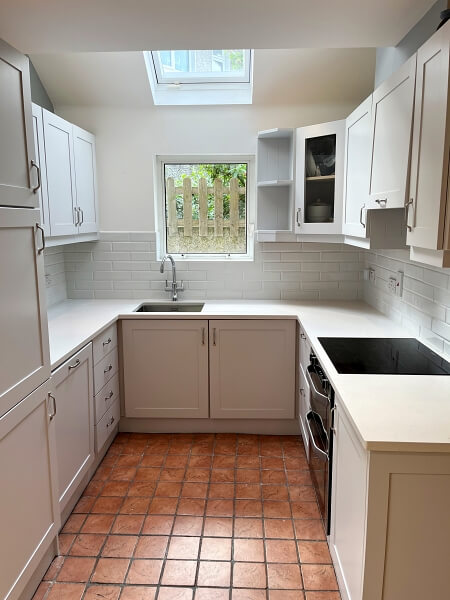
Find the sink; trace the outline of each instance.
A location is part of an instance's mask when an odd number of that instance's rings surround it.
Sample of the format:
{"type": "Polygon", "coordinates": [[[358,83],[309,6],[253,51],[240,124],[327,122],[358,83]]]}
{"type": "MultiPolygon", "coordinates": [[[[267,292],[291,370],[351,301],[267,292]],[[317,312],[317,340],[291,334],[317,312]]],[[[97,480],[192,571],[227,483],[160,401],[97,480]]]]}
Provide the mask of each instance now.
{"type": "Polygon", "coordinates": [[[204,303],[194,303],[174,302],[160,303],[146,303],[139,306],[134,312],[201,312],[204,306],[204,303]]]}

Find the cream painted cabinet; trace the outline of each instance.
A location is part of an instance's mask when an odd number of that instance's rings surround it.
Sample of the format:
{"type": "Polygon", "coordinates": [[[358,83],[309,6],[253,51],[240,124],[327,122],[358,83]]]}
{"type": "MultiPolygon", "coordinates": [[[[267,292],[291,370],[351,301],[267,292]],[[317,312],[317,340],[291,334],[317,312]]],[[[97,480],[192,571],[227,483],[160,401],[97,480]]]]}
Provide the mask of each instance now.
{"type": "Polygon", "coordinates": [[[38,227],[40,216],[39,209],[0,208],[0,334],[2,338],[2,350],[0,356],[0,417],[50,377],[50,366],[43,258],[43,233],[38,227]]]}
{"type": "Polygon", "coordinates": [[[211,418],[251,419],[291,419],[295,418],[296,324],[294,320],[233,319],[229,320],[209,320],[210,373],[210,410],[211,418]]]}
{"type": "Polygon", "coordinates": [[[73,128],[73,143],[75,174],[76,204],[78,215],[78,233],[83,234],[98,232],[97,203],[96,158],[95,137],[94,135],[74,125],[73,128]]]}
{"type": "Polygon", "coordinates": [[[408,226],[407,241],[412,247],[412,258],[440,266],[450,266],[450,210],[449,177],[450,121],[449,86],[449,75],[450,23],[447,23],[428,40],[417,52],[417,70],[410,184],[408,211],[408,226]],[[441,252],[433,253],[419,249],[424,249],[441,252]]]}
{"type": "Polygon", "coordinates": [[[54,412],[50,381],[38,388],[0,419],[0,465],[1,497],[0,526],[1,533],[0,554],[0,598],[7,600],[16,600],[20,597],[32,574],[56,537],[60,526],[60,520],[56,494],[56,478],[55,421],[51,416],[54,412]]]}
{"type": "Polygon", "coordinates": [[[50,234],[50,218],[47,187],[47,174],[45,152],[43,116],[43,109],[36,104],[32,104],[32,114],[34,141],[35,159],[39,169],[41,180],[41,184],[37,192],[38,201],[41,215],[41,225],[44,229],[44,233],[47,238],[50,234]]]}
{"type": "Polygon", "coordinates": [[[61,513],[65,507],[94,460],[94,399],[93,376],[92,343],[90,343],[62,365],[52,375],[52,383],[54,391],[56,407],[56,415],[55,419],[56,429],[57,465],[58,481],[58,497],[61,513]]]}
{"type": "Polygon", "coordinates": [[[409,162],[414,98],[416,63],[416,55],[414,55],[374,91],[372,106],[372,147],[369,189],[370,199],[369,208],[404,208],[405,202],[409,170],[409,162]]]}
{"type": "Polygon", "coordinates": [[[35,192],[39,186],[39,175],[35,160],[31,106],[29,67],[28,59],[5,42],[0,39],[0,189],[0,206],[8,206],[34,208],[38,206],[38,198],[35,192]]]}
{"type": "Polygon", "coordinates": [[[122,321],[124,390],[125,396],[125,417],[188,418],[207,418],[209,414],[208,389],[208,320],[202,320],[160,319],[162,320],[126,320],[122,321]]]}

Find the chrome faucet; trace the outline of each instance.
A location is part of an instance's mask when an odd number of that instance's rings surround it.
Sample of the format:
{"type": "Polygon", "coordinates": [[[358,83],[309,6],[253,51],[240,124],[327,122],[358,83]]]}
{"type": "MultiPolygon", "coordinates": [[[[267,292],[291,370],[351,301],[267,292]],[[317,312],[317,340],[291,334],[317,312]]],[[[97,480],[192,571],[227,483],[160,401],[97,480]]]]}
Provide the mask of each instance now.
{"type": "Polygon", "coordinates": [[[170,260],[172,267],[172,274],[173,278],[171,286],[168,284],[168,280],[166,278],[166,282],[165,291],[172,291],[172,301],[178,301],[178,292],[184,290],[184,285],[182,280],[178,285],[176,278],[176,267],[175,262],[173,258],[170,254],[166,254],[161,261],[160,270],[161,273],[164,273],[164,267],[166,260],[170,260]]]}

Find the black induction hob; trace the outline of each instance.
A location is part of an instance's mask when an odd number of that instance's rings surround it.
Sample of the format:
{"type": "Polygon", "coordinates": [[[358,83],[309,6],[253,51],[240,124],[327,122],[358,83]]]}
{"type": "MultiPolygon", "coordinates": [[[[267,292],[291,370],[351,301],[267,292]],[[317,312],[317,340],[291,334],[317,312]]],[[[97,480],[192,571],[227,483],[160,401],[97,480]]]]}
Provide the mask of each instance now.
{"type": "Polygon", "coordinates": [[[415,375],[450,375],[450,363],[445,360],[414,338],[336,338],[318,338],[338,373],[345,374],[392,374],[415,375]]]}

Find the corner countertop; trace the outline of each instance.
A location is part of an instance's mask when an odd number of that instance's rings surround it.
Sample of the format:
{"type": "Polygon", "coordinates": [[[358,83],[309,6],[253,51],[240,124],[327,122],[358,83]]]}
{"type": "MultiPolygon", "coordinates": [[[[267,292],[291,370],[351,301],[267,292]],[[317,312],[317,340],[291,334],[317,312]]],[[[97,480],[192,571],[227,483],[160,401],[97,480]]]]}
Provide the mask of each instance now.
{"type": "Polygon", "coordinates": [[[52,307],[48,310],[50,351],[52,369],[56,368],[117,319],[153,319],[256,318],[291,318],[299,321],[334,389],[339,403],[353,424],[362,444],[367,450],[413,452],[450,452],[450,376],[338,374],[317,338],[338,336],[347,337],[411,337],[410,333],[385,316],[363,302],[345,302],[339,301],[318,303],[306,302],[228,301],[206,301],[201,313],[137,313],[133,312],[145,299],[137,300],[67,300],[52,307]]]}

